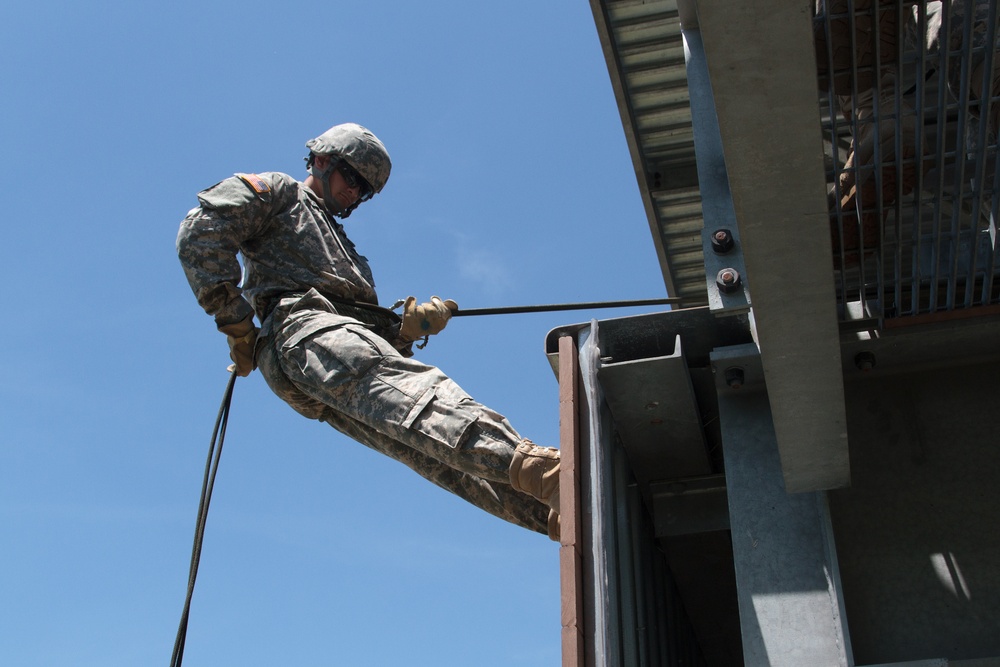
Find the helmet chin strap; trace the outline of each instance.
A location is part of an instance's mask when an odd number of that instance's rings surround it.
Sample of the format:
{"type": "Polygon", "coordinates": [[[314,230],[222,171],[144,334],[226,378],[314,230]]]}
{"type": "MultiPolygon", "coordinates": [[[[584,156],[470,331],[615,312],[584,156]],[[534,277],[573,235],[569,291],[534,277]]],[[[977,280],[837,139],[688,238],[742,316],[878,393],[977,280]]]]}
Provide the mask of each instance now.
{"type": "Polygon", "coordinates": [[[330,182],[329,180],[339,163],[340,159],[332,156],[326,168],[321,171],[315,163],[315,155],[312,155],[308,158],[307,169],[309,173],[320,181],[322,189],[322,198],[329,211],[334,215],[341,218],[347,218],[357,205],[357,203],[345,209],[336,198],[330,192],[330,182]]]}

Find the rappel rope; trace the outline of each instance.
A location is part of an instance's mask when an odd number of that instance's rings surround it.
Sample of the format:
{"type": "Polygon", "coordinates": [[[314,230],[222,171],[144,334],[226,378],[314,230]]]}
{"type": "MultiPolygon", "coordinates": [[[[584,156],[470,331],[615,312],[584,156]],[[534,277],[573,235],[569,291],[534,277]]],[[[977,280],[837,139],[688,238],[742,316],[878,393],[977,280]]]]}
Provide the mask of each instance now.
{"type": "Polygon", "coordinates": [[[209,506],[220,459],[224,440],[234,386],[237,374],[233,367],[216,421],[209,449],[201,492],[192,552],[186,597],[169,667],[181,667],[187,631],[190,608],[199,564],[209,506]]]}
{"type": "Polygon", "coordinates": [[[685,300],[681,297],[665,297],[648,299],[617,301],[584,302],[555,304],[533,305],[498,307],[467,309],[458,308],[452,312],[453,317],[544,312],[631,307],[653,305],[679,305],[685,300]]]}
{"type": "MultiPolygon", "coordinates": [[[[191,559],[186,597],[169,667],[181,667],[186,638],[190,609],[201,553],[209,506],[221,455],[235,382],[237,376],[236,369],[232,368],[231,373],[215,424],[207,458],[199,505],[191,559]]],[[[467,316],[540,312],[651,305],[679,304],[682,298],[663,298],[630,301],[574,303],[457,310],[453,311],[453,316],[467,316]]]]}

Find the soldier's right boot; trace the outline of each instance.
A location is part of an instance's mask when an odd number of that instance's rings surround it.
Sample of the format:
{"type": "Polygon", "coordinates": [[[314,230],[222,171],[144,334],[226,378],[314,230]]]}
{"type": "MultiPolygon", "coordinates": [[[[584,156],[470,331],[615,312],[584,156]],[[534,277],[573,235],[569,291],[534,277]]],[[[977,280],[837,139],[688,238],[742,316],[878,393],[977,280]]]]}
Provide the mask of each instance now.
{"type": "Polygon", "coordinates": [[[555,541],[560,540],[559,491],[560,452],[558,449],[537,446],[525,438],[516,448],[509,470],[510,485],[516,490],[527,494],[546,504],[550,509],[548,517],[548,536],[555,541]]]}
{"type": "Polygon", "coordinates": [[[842,249],[849,265],[859,260],[859,250],[863,246],[865,256],[878,248],[881,222],[889,208],[895,204],[898,194],[905,196],[912,192],[917,179],[919,144],[914,111],[905,100],[899,99],[899,114],[895,113],[897,88],[891,75],[882,79],[879,91],[871,90],[853,100],[847,96],[838,97],[844,116],[851,120],[852,130],[856,132],[852,140],[848,159],[838,176],[840,187],[840,207],[843,224],[842,234],[838,233],[836,218],[831,218],[834,252],[838,260],[842,249]],[[878,98],[878,119],[874,116],[875,97],[878,98]],[[900,156],[896,154],[897,138],[902,150],[900,156]],[[881,168],[876,170],[876,151],[881,168]]]}

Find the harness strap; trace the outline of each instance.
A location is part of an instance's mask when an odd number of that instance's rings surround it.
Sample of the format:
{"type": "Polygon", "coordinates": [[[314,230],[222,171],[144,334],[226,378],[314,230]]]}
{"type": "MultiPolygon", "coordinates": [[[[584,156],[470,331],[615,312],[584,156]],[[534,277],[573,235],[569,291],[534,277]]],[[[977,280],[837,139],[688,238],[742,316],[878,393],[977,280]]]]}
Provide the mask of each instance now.
{"type": "Polygon", "coordinates": [[[373,304],[336,298],[324,294],[322,296],[333,304],[339,314],[354,318],[372,326],[377,334],[388,340],[394,339],[398,334],[402,319],[398,314],[386,308],[373,304]]]}

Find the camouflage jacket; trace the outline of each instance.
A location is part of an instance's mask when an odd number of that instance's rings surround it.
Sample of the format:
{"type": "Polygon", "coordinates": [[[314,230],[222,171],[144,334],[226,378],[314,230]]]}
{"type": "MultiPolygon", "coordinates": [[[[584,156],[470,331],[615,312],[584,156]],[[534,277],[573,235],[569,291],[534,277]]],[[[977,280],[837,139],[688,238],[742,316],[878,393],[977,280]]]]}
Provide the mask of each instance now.
{"type": "Polygon", "coordinates": [[[190,211],[181,224],[177,240],[177,251],[187,278],[201,306],[214,317],[218,326],[241,321],[254,311],[262,323],[282,296],[314,289],[331,299],[378,304],[374,281],[367,259],[359,254],[334,217],[327,213],[320,197],[302,183],[285,174],[270,172],[259,174],[237,174],[199,193],[200,206],[190,211]],[[238,252],[242,255],[245,268],[242,283],[238,252]]]}

